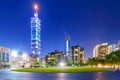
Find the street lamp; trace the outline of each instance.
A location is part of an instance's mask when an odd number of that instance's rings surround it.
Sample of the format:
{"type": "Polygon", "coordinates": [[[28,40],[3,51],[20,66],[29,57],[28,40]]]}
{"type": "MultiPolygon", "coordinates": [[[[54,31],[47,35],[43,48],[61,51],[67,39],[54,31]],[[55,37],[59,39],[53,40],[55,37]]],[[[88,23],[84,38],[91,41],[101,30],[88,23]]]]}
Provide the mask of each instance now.
{"type": "Polygon", "coordinates": [[[15,61],[17,57],[17,51],[13,50],[11,53],[11,55],[13,58],[13,63],[15,67],[15,61]]]}
{"type": "Polygon", "coordinates": [[[11,54],[14,59],[15,62],[15,58],[17,57],[17,51],[13,50],[11,54]]]}
{"type": "Polygon", "coordinates": [[[60,67],[64,67],[65,65],[65,63],[64,62],[60,62],[59,66],[60,64],[60,67]]]}

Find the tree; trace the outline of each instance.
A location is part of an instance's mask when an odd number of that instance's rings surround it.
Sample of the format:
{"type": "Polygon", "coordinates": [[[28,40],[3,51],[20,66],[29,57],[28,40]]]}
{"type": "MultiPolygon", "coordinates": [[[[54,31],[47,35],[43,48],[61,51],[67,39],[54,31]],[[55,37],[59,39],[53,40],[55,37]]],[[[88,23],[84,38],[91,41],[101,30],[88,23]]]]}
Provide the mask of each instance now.
{"type": "Polygon", "coordinates": [[[35,62],[34,63],[34,67],[36,68],[40,67],[40,63],[41,62],[37,61],[35,62]]]}
{"type": "Polygon", "coordinates": [[[49,61],[47,62],[47,66],[56,66],[56,61],[54,60],[49,61]]]}
{"type": "Polygon", "coordinates": [[[99,58],[98,56],[98,63],[103,65],[104,67],[105,63],[105,59],[103,58],[99,58]]]}
{"type": "Polygon", "coordinates": [[[99,64],[98,63],[98,58],[89,58],[88,61],[88,65],[92,65],[91,66],[99,64]]]}
{"type": "Polygon", "coordinates": [[[110,55],[106,55],[105,58],[105,64],[111,65],[112,67],[112,63],[110,62],[111,58],[110,55]]]}
{"type": "Polygon", "coordinates": [[[114,69],[116,64],[117,64],[118,60],[117,52],[115,51],[111,52],[108,56],[107,54],[105,58],[106,63],[111,65],[112,68],[112,65],[114,69]]]}
{"type": "Polygon", "coordinates": [[[120,60],[120,50],[118,50],[114,52],[116,54],[117,60],[116,59],[117,62],[116,63],[118,64],[118,68],[119,70],[120,60]]]}

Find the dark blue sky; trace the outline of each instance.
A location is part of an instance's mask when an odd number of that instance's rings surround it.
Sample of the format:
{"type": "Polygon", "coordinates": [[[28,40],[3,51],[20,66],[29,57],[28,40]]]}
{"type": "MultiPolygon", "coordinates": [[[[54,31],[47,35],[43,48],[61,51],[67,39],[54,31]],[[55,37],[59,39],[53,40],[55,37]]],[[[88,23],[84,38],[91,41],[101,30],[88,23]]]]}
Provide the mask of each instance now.
{"type": "Polygon", "coordinates": [[[71,38],[71,45],[81,44],[80,45],[80,46],[85,48],[85,58],[92,57],[92,52],[95,45],[100,43],[107,42],[111,44],[116,43],[120,38],[120,0],[0,0],[0,45],[3,46],[8,47],[12,49],[16,49],[19,51],[23,51],[30,52],[30,35],[31,37],[30,30],[30,19],[33,15],[34,11],[33,9],[33,5],[34,3],[38,3],[40,8],[39,11],[39,18],[40,18],[42,22],[41,23],[41,35],[42,45],[41,47],[42,51],[41,55],[42,57],[47,53],[52,51],[56,49],[60,50],[64,50],[65,41],[64,40],[64,35],[63,30],[64,30],[70,34],[71,38]]]}

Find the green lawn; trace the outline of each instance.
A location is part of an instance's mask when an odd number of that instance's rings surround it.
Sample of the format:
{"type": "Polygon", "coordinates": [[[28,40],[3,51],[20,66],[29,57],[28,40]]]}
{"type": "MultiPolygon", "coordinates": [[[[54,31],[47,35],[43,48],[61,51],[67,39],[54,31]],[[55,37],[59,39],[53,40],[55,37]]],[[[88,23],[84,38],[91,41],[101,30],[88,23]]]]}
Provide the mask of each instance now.
{"type": "Polygon", "coordinates": [[[24,72],[46,72],[59,73],[63,73],[76,72],[104,72],[111,71],[111,69],[105,68],[26,68],[22,69],[13,69],[10,71],[24,72]]]}

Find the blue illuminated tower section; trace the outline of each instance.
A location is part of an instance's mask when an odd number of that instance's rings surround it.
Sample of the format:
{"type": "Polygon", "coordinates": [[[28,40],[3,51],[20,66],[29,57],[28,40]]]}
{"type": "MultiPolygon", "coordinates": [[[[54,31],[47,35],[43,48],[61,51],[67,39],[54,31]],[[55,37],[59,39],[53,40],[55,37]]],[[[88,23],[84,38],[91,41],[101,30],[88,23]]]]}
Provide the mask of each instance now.
{"type": "Polygon", "coordinates": [[[35,10],[34,15],[35,16],[31,17],[31,44],[32,56],[38,59],[40,58],[40,54],[41,50],[40,52],[41,48],[40,49],[41,44],[39,43],[41,43],[40,34],[41,34],[40,30],[41,32],[41,28],[40,25],[41,27],[41,22],[39,18],[38,19],[38,14],[37,9],[38,11],[38,6],[36,5],[34,5],[35,10]]]}
{"type": "Polygon", "coordinates": [[[70,36],[69,35],[65,35],[65,53],[67,57],[69,57],[70,49],[70,36]]]}

